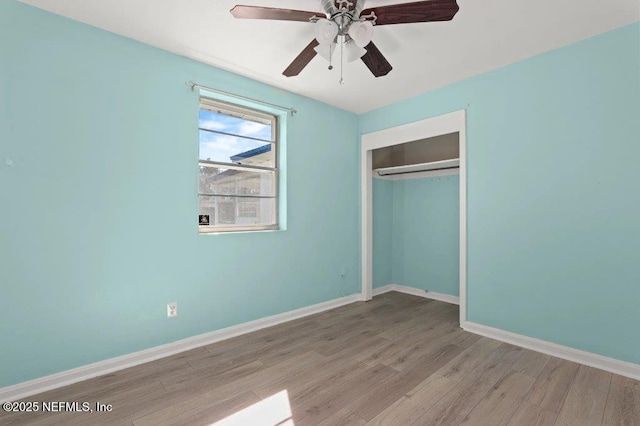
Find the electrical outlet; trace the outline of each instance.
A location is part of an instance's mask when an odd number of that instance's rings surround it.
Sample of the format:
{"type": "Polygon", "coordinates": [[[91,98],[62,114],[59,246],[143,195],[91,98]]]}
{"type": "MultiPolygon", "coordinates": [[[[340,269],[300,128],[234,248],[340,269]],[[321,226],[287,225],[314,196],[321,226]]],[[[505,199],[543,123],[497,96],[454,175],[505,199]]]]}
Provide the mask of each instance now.
{"type": "Polygon", "coordinates": [[[172,302],[167,304],[167,316],[168,318],[172,318],[177,317],[177,302],[172,302]]]}

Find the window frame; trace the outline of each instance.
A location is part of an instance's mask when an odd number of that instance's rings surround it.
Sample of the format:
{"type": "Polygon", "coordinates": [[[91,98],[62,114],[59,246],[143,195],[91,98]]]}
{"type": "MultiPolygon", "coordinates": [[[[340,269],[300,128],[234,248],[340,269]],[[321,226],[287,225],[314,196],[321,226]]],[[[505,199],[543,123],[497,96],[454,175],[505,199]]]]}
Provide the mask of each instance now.
{"type": "MultiPolygon", "coordinates": [[[[272,215],[274,223],[268,224],[219,226],[211,225],[198,225],[198,233],[202,235],[220,233],[271,231],[280,229],[279,207],[280,197],[280,151],[279,147],[280,137],[280,121],[277,115],[255,108],[243,106],[201,95],[199,99],[199,111],[204,109],[215,113],[219,113],[247,120],[254,118],[269,120],[271,124],[271,141],[202,128],[198,125],[198,130],[241,138],[250,139],[272,144],[274,157],[274,167],[268,167],[252,165],[244,165],[228,162],[202,160],[198,154],[198,167],[212,167],[251,171],[273,172],[274,186],[274,196],[259,196],[212,194],[202,194],[198,185],[198,205],[202,196],[232,197],[236,199],[243,198],[261,199],[266,198],[273,199],[272,215]]],[[[238,207],[237,202],[235,206],[236,211],[234,217],[238,217],[238,207]]],[[[200,135],[197,140],[200,142],[200,135]]]]}

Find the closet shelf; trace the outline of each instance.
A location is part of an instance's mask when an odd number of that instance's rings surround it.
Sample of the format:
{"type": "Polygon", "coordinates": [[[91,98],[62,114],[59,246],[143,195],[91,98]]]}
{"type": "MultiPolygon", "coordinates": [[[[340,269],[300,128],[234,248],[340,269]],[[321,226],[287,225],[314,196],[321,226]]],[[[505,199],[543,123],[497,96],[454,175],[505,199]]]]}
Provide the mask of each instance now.
{"type": "Polygon", "coordinates": [[[454,159],[452,159],[423,163],[415,164],[398,166],[374,169],[373,171],[377,173],[380,176],[400,174],[409,173],[447,169],[459,168],[459,157],[454,159]]]}

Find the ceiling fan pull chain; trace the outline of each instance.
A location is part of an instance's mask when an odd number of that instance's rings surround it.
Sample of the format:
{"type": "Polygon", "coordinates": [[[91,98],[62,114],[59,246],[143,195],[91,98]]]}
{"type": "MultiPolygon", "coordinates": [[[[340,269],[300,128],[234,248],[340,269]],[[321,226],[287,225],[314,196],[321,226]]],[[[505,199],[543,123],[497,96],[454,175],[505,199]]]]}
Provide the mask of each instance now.
{"type": "Polygon", "coordinates": [[[343,72],[343,64],[344,50],[344,46],[345,36],[342,36],[341,38],[341,42],[340,47],[341,45],[340,64],[340,70],[341,74],[339,84],[344,85],[343,72]]]}
{"type": "Polygon", "coordinates": [[[329,65],[328,70],[332,71],[331,70],[333,69],[332,60],[333,53],[333,49],[335,49],[334,45],[332,43],[329,47],[329,65]]]}

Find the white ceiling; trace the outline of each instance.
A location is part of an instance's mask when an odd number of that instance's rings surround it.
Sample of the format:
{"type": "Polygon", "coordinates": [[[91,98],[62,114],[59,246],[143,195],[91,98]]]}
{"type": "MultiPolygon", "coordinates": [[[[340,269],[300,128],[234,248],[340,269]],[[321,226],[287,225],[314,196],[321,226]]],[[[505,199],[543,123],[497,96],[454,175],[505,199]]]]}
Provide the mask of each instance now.
{"type": "MultiPolygon", "coordinates": [[[[317,55],[298,77],[285,78],[281,73],[313,37],[313,25],[300,22],[249,20],[234,19],[228,11],[236,4],[243,4],[316,11],[322,11],[317,0],[21,0],[31,5],[224,69],[357,113],[363,113],[513,62],[617,28],[640,19],[640,1],[631,0],[458,0],[460,10],[451,22],[442,22],[376,26],[373,40],[394,68],[386,77],[374,78],[361,61],[345,65],[344,72],[345,85],[339,85],[339,65],[331,72],[327,70],[328,63],[317,55]]],[[[402,0],[368,0],[365,7],[407,2],[402,0]]]]}

